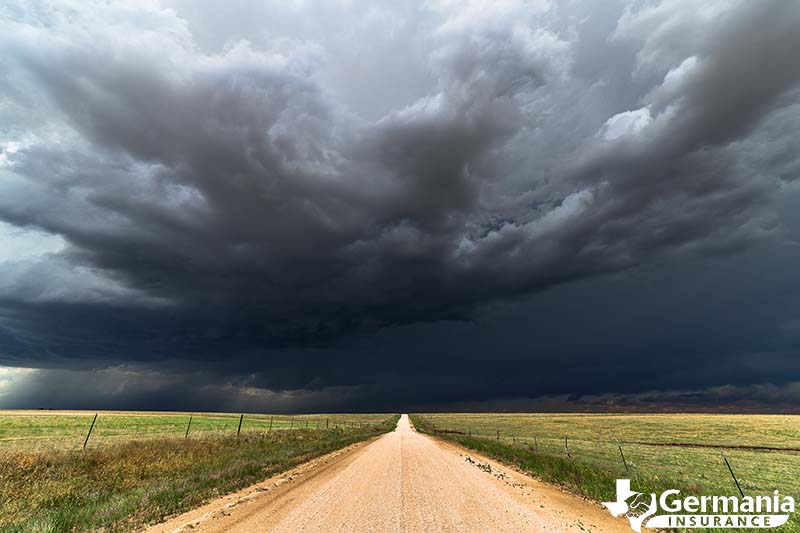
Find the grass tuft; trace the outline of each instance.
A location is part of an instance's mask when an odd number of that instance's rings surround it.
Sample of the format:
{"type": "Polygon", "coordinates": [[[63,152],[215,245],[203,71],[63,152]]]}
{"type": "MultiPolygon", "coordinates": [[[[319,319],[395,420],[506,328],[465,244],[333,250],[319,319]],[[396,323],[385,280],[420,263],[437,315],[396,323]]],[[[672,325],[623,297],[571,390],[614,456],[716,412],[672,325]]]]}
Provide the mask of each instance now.
{"type": "MultiPolygon", "coordinates": [[[[424,416],[417,414],[409,416],[417,431],[435,435],[439,438],[454,442],[466,448],[513,466],[543,481],[560,486],[573,493],[598,502],[615,500],[615,483],[617,478],[629,477],[636,491],[660,493],[668,489],[679,489],[683,495],[734,495],[734,488],[729,478],[727,486],[720,485],[707,469],[696,467],[689,473],[697,478],[671,475],[676,469],[644,468],[631,464],[632,471],[627,472],[618,467],[612,467],[608,461],[614,454],[583,453],[581,448],[568,459],[562,447],[564,442],[551,435],[549,448],[545,448],[540,441],[524,440],[517,437],[496,438],[496,433],[488,428],[503,427],[503,434],[509,433],[513,426],[500,426],[503,415],[486,414],[476,415],[447,414],[424,416]],[[463,420],[480,421],[471,427],[481,427],[481,436],[470,435],[470,430],[463,420]],[[450,422],[445,430],[445,421],[450,422]]],[[[661,448],[665,465],[675,460],[669,453],[680,453],[681,464],[688,464],[686,470],[691,470],[691,457],[684,457],[685,449],[661,448]]],[[[800,516],[793,514],[786,525],[772,530],[781,533],[800,533],[800,516]]],[[[534,428],[542,435],[547,415],[513,415],[519,418],[531,418],[541,424],[521,429],[531,433],[534,428]]],[[[670,427],[666,425],[653,433],[655,437],[670,431],[670,427]]],[[[771,454],[760,452],[762,467],[769,459],[771,454]]],[[[797,494],[784,489],[783,493],[797,498],[797,494]]],[[[721,532],[730,530],[703,529],[708,532],[721,532]]],[[[571,428],[575,431],[590,431],[585,428],[571,428]]],[[[794,477],[787,477],[788,484],[795,482],[794,477]]],[[[609,452],[618,451],[614,446],[609,452]]],[[[690,422],[683,420],[687,427],[690,422]]],[[[687,419],[693,415],[685,415],[687,419]]]]}
{"type": "Polygon", "coordinates": [[[84,450],[27,451],[0,452],[0,532],[52,532],[92,530],[121,531],[135,530],[145,525],[199,505],[213,498],[242,488],[315,457],[392,430],[398,421],[397,415],[378,424],[332,429],[300,429],[226,436],[210,435],[192,439],[170,438],[132,440],[84,450]]]}

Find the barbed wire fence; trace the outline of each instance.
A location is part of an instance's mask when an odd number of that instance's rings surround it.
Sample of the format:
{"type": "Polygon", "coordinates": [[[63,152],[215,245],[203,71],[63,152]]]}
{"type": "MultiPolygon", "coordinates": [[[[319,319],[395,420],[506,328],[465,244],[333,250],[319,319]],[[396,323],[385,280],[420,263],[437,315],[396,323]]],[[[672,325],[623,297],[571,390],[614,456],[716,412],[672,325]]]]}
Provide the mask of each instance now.
{"type": "Polygon", "coordinates": [[[620,478],[644,478],[670,480],[694,491],[717,490],[740,495],[764,495],[778,489],[782,494],[797,495],[800,491],[800,480],[796,476],[800,469],[800,449],[792,447],[758,446],[727,446],[715,444],[692,444],[575,438],[566,431],[563,435],[539,434],[533,432],[505,431],[499,428],[488,429],[485,424],[478,427],[445,427],[424,419],[432,433],[444,436],[460,436],[491,441],[537,454],[585,463],[609,472],[620,478]]]}
{"type": "MultiPolygon", "coordinates": [[[[231,435],[266,436],[273,432],[292,431],[322,431],[337,432],[378,430],[392,418],[388,414],[386,418],[365,420],[341,415],[288,415],[189,413],[185,415],[168,414],[136,415],[101,413],[78,415],[39,414],[31,416],[36,422],[25,425],[25,420],[19,421],[11,428],[0,428],[0,451],[34,451],[84,449],[135,439],[181,438],[188,440],[196,438],[231,435]]],[[[9,418],[0,418],[0,424],[9,418]]]]}

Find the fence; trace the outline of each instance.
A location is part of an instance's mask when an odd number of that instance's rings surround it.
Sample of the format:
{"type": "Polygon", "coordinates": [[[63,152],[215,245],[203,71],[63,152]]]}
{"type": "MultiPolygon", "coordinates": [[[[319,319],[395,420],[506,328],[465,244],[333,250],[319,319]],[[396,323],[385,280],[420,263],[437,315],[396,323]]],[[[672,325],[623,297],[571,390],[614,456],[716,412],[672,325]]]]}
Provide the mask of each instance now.
{"type": "Polygon", "coordinates": [[[676,488],[711,494],[764,495],[778,489],[782,494],[800,494],[800,479],[796,476],[800,469],[800,447],[751,444],[746,446],[724,446],[711,443],[674,443],[592,439],[585,436],[578,438],[571,436],[567,427],[561,436],[550,433],[537,434],[534,428],[514,431],[497,427],[490,429],[485,422],[473,428],[463,423],[454,428],[429,420],[424,420],[432,432],[445,436],[462,436],[488,440],[534,453],[563,458],[570,461],[582,462],[607,471],[619,478],[657,479],[674,483],[676,488]]]}
{"type": "Polygon", "coordinates": [[[203,436],[252,434],[266,434],[275,431],[310,430],[319,431],[344,431],[367,430],[376,428],[386,422],[388,415],[297,415],[231,414],[203,413],[171,414],[149,413],[134,414],[110,413],[63,414],[56,412],[13,414],[6,413],[0,414],[0,450],[46,450],[84,448],[136,439],[169,438],[193,439],[203,436]]]}

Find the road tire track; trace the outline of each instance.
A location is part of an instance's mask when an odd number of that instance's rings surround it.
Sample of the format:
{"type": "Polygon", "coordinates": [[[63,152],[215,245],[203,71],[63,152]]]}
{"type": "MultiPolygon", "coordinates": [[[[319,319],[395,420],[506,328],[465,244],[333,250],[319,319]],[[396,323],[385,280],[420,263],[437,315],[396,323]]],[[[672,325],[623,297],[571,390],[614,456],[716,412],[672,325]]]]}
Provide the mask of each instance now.
{"type": "Polygon", "coordinates": [[[613,518],[597,505],[538,481],[479,455],[414,431],[404,414],[394,431],[364,445],[357,445],[324,457],[231,496],[227,497],[153,527],[151,532],[241,532],[262,531],[291,533],[302,532],[354,532],[403,533],[455,531],[462,532],[565,532],[626,533],[630,531],[626,520],[613,518]]]}

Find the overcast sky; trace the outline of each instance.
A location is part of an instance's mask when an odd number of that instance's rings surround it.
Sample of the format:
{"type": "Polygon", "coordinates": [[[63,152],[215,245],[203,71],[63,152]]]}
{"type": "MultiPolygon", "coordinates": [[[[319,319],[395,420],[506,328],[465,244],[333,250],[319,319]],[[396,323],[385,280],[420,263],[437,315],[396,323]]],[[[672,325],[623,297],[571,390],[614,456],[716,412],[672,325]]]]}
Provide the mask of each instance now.
{"type": "Polygon", "coordinates": [[[123,3],[0,0],[0,407],[53,407],[248,410],[358,410],[516,404],[533,399],[798,404],[800,395],[800,3],[785,1],[548,2],[543,0],[309,1],[142,1],[123,3]]]}

